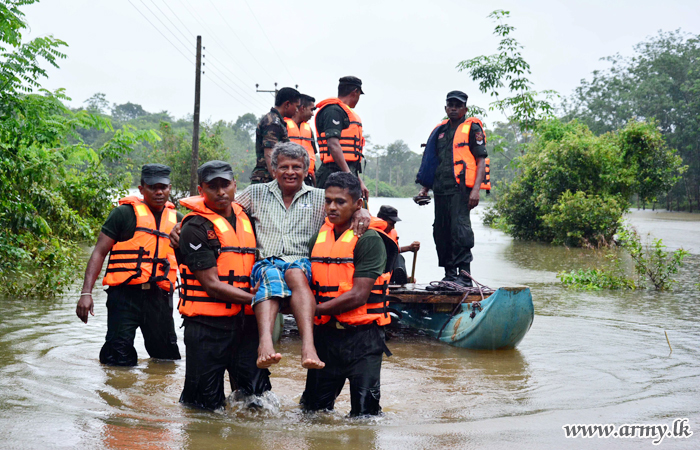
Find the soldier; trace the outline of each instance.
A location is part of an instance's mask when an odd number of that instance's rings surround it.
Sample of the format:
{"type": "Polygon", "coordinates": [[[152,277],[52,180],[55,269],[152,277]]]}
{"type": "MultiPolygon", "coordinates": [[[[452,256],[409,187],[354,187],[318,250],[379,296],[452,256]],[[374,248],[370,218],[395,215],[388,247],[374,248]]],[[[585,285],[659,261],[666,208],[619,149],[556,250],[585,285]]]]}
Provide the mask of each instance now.
{"type": "MultiPolygon", "coordinates": [[[[451,281],[467,287],[472,286],[471,278],[461,272],[471,274],[472,250],[474,243],[474,237],[469,216],[470,210],[478,206],[480,189],[489,189],[481,183],[485,178],[487,156],[483,126],[478,118],[466,118],[468,95],[460,91],[452,91],[447,94],[445,112],[448,118],[439,124],[432,132],[428,140],[416,181],[422,186],[417,197],[426,197],[430,188],[435,193],[435,217],[433,234],[440,266],[445,268],[445,276],[442,281],[451,281]]],[[[428,287],[427,290],[436,290],[440,287],[428,287]]]]}
{"type": "Polygon", "coordinates": [[[103,226],[94,249],[88,262],[76,313],[83,322],[87,323],[89,314],[93,315],[94,304],[91,292],[102,267],[106,254],[110,254],[102,285],[109,286],[107,293],[107,309],[108,313],[106,341],[100,352],[100,362],[107,365],[132,366],[137,365],[137,353],[133,345],[136,329],[140,327],[144,338],[146,350],[152,358],[176,360],[180,359],[173,319],[173,293],[177,275],[177,264],[168,237],[171,230],[182,218],[168,198],[171,187],[170,180],[170,168],[160,164],[147,164],[142,167],[139,190],[143,197],[128,196],[119,200],[119,206],[112,210],[103,226]]]}
{"type": "MultiPolygon", "coordinates": [[[[363,154],[364,140],[361,119],[353,110],[359,101],[360,95],[364,94],[361,80],[353,75],[339,78],[338,97],[326,99],[317,105],[318,109],[315,122],[317,131],[319,151],[322,164],[317,171],[317,185],[322,189],[328,176],[335,172],[349,172],[356,176],[362,172],[361,165],[363,154]]],[[[368,200],[369,192],[360,178],[361,190],[364,198],[368,200]]]]}
{"type": "Polygon", "coordinates": [[[351,217],[363,207],[359,180],[348,173],[334,173],[328,177],[325,192],[325,205],[326,219],[315,239],[311,253],[312,288],[317,300],[314,334],[318,356],[325,361],[325,368],[308,371],[305,391],[300,402],[306,411],[331,410],[347,379],[350,383],[351,416],[380,414],[380,374],[383,354],[391,355],[385,343],[384,327],[391,322],[386,299],[386,289],[391,275],[390,270],[398,250],[395,242],[382,230],[388,225],[383,221],[371,218],[369,230],[359,238],[351,228],[351,217]]]}
{"type": "Polygon", "coordinates": [[[305,94],[301,94],[301,99],[300,106],[297,112],[291,119],[285,117],[289,140],[300,145],[306,149],[309,155],[310,164],[307,175],[304,181],[308,186],[316,187],[315,167],[317,150],[313,132],[308,122],[313,115],[316,108],[314,98],[305,94]]]}
{"type": "MultiPolygon", "coordinates": [[[[256,289],[250,285],[250,273],[255,260],[256,240],[250,220],[241,207],[233,202],[236,190],[236,184],[231,166],[224,161],[208,161],[198,169],[199,195],[180,200],[180,204],[192,210],[184,219],[178,257],[182,279],[179,310],[183,317],[184,333],[187,350],[185,384],[179,402],[207,409],[217,409],[225,405],[224,386],[224,374],[227,370],[232,390],[245,397],[258,396],[271,389],[268,369],[258,369],[255,364],[258,344],[258,331],[255,317],[250,305],[256,289]]],[[[255,398],[248,398],[250,407],[259,404],[255,398]]]]}
{"type": "Polygon", "coordinates": [[[252,184],[261,183],[266,183],[272,181],[270,165],[270,156],[273,148],[276,143],[289,141],[286,125],[284,119],[293,117],[297,110],[300,104],[300,94],[296,89],[285,87],[276,92],[275,105],[260,121],[256,129],[256,155],[257,161],[250,178],[252,184]]]}

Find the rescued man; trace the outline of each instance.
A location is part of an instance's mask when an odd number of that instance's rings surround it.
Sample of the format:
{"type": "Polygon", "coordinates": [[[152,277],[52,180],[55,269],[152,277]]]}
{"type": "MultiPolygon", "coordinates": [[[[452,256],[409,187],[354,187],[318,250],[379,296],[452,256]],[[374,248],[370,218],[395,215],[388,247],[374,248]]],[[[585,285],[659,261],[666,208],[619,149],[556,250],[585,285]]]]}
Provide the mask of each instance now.
{"type": "MultiPolygon", "coordinates": [[[[402,220],[398,216],[398,212],[395,207],[388,205],[382,205],[377,213],[377,217],[385,221],[388,225],[384,230],[394,241],[398,245],[399,253],[414,252],[414,258],[416,257],[415,253],[420,249],[420,241],[413,241],[410,245],[404,246],[400,246],[398,242],[399,237],[395,228],[395,223],[402,220]]],[[[405,259],[399,254],[392,269],[392,275],[390,283],[403,285],[409,282],[407,274],[405,259]]]]}
{"type": "Polygon", "coordinates": [[[331,410],[347,379],[350,383],[351,416],[380,414],[380,373],[383,353],[391,355],[386,346],[384,328],[391,321],[385,296],[390,274],[390,269],[397,252],[397,245],[383,230],[387,223],[373,219],[369,230],[358,238],[350,227],[352,215],[362,207],[360,180],[348,173],[339,172],[329,175],[325,185],[325,208],[327,219],[311,245],[312,286],[317,300],[314,336],[319,356],[327,365],[321,370],[308,370],[305,390],[301,402],[305,411],[331,410]]]}
{"type": "MultiPolygon", "coordinates": [[[[260,335],[257,364],[261,368],[267,368],[281,360],[281,354],[275,352],[272,337],[277,311],[288,302],[297,323],[302,341],[301,359],[303,368],[321,368],[325,364],[318,358],[313,341],[313,321],[315,301],[309,286],[310,270],[308,241],[320,228],[324,221],[324,191],[304,184],[303,179],[308,170],[309,160],[307,151],[297,143],[277,143],[271,156],[271,161],[275,178],[272,182],[263,184],[252,184],[236,196],[236,201],[244,210],[253,222],[256,236],[259,261],[254,265],[251,276],[253,285],[260,284],[254,299],[254,307],[260,335]]],[[[371,217],[365,208],[353,215],[353,228],[359,237],[369,226],[371,217]]],[[[175,227],[170,235],[173,245],[178,246],[180,227],[175,227]]]]}
{"type": "MultiPolygon", "coordinates": [[[[224,161],[211,161],[201,165],[198,171],[199,195],[180,200],[180,204],[193,211],[184,218],[177,253],[180,264],[181,281],[179,310],[183,317],[185,343],[187,352],[185,384],[180,399],[182,403],[213,410],[224,406],[224,372],[228,371],[232,391],[241,397],[258,396],[271,389],[268,370],[258,368],[255,363],[258,344],[257,324],[250,305],[255,292],[250,283],[250,273],[255,261],[256,241],[251,222],[241,207],[233,202],[236,190],[236,184],[231,166],[224,161]]],[[[249,405],[255,405],[255,399],[251,399],[249,405]]]]}
{"type": "MultiPolygon", "coordinates": [[[[363,148],[365,143],[361,119],[353,110],[359,101],[360,95],[364,94],[361,80],[353,75],[339,78],[338,97],[325,99],[317,105],[318,110],[315,121],[320,159],[322,163],[316,172],[317,186],[323,188],[327,177],[332,173],[341,171],[351,173],[356,176],[363,171],[361,167],[363,155],[363,148]]],[[[362,194],[365,199],[369,199],[369,192],[360,178],[362,194]]]]}
{"type": "Polygon", "coordinates": [[[285,118],[289,141],[300,145],[306,149],[309,155],[309,159],[310,163],[307,175],[304,180],[306,184],[313,187],[316,186],[315,168],[316,164],[316,156],[317,150],[313,132],[308,122],[313,115],[316,108],[314,98],[305,94],[301,94],[299,107],[293,118],[285,118]]]}
{"type": "Polygon", "coordinates": [[[107,365],[132,366],[137,365],[137,353],[133,345],[136,329],[140,327],[149,357],[167,360],[180,359],[173,319],[173,294],[177,276],[177,266],[173,250],[169,244],[168,235],[181,218],[168,200],[171,187],[170,180],[170,168],[160,164],[147,164],[142,167],[139,191],[143,197],[128,196],[119,200],[119,205],[111,211],[99,234],[97,242],[88,262],[76,314],[84,323],[88,323],[88,314],[94,315],[93,288],[107,254],[110,254],[102,284],[109,286],[107,293],[107,328],[106,341],[100,352],[100,362],[107,365]]]}
{"type": "MultiPolygon", "coordinates": [[[[466,118],[468,95],[460,91],[452,91],[447,94],[445,110],[448,119],[443,121],[432,131],[425,148],[421,165],[415,182],[423,185],[417,197],[426,197],[431,188],[435,196],[435,218],[433,226],[433,234],[440,266],[445,268],[445,277],[441,280],[453,282],[466,287],[472,286],[471,275],[472,249],[474,245],[474,236],[470,220],[470,210],[478,206],[480,189],[489,189],[481,182],[484,180],[487,155],[483,125],[479,119],[474,117],[466,118]]],[[[432,287],[428,290],[439,290],[441,287],[432,287]]]]}
{"type": "Polygon", "coordinates": [[[292,118],[297,111],[300,103],[300,93],[295,89],[288,87],[283,87],[276,93],[275,100],[275,106],[265,115],[261,119],[256,128],[256,165],[251,174],[250,179],[252,184],[261,183],[266,183],[272,181],[270,165],[270,156],[275,143],[289,141],[285,122],[284,118],[292,118]]]}

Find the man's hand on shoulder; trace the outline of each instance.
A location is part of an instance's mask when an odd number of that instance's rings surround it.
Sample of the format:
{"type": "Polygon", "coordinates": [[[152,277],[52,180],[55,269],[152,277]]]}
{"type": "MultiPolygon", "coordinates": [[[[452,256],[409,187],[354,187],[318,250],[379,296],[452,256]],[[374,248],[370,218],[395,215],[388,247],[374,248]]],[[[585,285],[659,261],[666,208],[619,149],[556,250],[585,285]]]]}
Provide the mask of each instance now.
{"type": "Polygon", "coordinates": [[[351,227],[354,233],[358,238],[362,236],[367,230],[369,228],[371,217],[367,209],[361,208],[360,210],[356,211],[352,217],[351,223],[351,227]]]}

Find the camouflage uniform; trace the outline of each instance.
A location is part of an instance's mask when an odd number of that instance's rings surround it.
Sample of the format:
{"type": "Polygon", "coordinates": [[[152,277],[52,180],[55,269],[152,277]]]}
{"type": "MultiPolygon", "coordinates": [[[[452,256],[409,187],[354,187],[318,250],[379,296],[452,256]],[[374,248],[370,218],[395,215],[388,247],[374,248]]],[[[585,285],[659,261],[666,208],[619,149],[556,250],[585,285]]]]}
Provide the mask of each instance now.
{"type": "Polygon", "coordinates": [[[270,112],[263,116],[256,128],[256,153],[257,163],[251,174],[250,179],[252,184],[261,183],[266,183],[272,181],[272,177],[267,168],[264,156],[264,149],[273,147],[279,142],[289,142],[286,125],[283,117],[276,108],[272,107],[270,112]]]}

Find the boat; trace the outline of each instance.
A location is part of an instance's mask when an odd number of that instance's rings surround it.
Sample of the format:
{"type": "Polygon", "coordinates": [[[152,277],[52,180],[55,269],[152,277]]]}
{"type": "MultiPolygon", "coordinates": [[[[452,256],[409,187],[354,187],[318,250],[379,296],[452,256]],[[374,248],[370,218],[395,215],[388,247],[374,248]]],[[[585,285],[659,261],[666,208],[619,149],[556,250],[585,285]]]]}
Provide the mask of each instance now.
{"type": "Polygon", "coordinates": [[[503,287],[496,290],[471,288],[467,292],[445,291],[427,291],[424,286],[409,284],[402,286],[390,286],[388,294],[390,307],[400,312],[400,323],[422,331],[444,343],[461,348],[490,350],[511,349],[520,343],[532,325],[534,318],[534,308],[529,287],[525,286],[503,287]]]}

